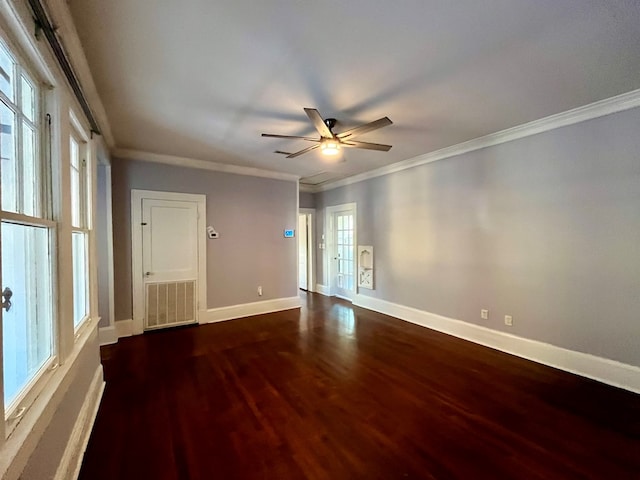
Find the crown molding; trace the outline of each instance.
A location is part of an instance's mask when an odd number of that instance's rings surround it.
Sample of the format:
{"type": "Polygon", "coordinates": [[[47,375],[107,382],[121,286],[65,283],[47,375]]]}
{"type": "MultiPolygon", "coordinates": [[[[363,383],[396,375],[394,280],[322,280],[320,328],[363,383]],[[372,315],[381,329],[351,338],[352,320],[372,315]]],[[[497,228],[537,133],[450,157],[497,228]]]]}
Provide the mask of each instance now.
{"type": "Polygon", "coordinates": [[[285,173],[250,167],[218,163],[204,160],[182,157],[160,154],[130,149],[115,148],[111,150],[112,157],[129,160],[134,160],[158,163],[189,168],[193,168],[242,175],[298,182],[299,176],[285,173]]]}
{"type": "Polygon", "coordinates": [[[300,183],[299,186],[299,190],[300,192],[313,193],[317,191],[317,187],[310,185],[300,183]]]}
{"type": "Polygon", "coordinates": [[[315,193],[330,190],[386,175],[429,163],[445,159],[530,136],[593,119],[635,108],[640,107],[640,89],[636,90],[557,114],[471,140],[435,151],[424,154],[402,161],[343,179],[313,187],[311,191],[315,193]]]}

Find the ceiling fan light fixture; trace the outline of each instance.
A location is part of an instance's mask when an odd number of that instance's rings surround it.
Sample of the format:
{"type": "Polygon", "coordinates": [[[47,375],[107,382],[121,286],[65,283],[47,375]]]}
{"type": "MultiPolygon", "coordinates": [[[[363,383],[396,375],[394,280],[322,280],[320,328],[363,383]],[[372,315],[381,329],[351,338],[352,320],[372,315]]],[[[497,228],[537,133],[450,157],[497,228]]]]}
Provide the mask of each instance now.
{"type": "Polygon", "coordinates": [[[317,131],[320,135],[320,138],[263,133],[262,136],[267,137],[283,139],[302,140],[314,143],[313,145],[293,153],[278,151],[275,152],[286,154],[286,159],[295,158],[312,151],[319,149],[322,153],[328,157],[327,161],[331,160],[340,161],[341,156],[338,155],[342,147],[355,148],[388,152],[393,146],[366,142],[356,141],[352,140],[359,135],[390,125],[393,123],[388,117],[384,117],[372,122],[367,123],[338,134],[335,134],[332,130],[336,123],[336,119],[332,118],[323,119],[318,110],[311,108],[305,108],[304,110],[317,131]]]}
{"type": "Polygon", "coordinates": [[[320,144],[321,152],[325,155],[332,156],[338,154],[340,150],[340,145],[338,141],[331,139],[327,139],[322,141],[321,146],[320,144]]]}

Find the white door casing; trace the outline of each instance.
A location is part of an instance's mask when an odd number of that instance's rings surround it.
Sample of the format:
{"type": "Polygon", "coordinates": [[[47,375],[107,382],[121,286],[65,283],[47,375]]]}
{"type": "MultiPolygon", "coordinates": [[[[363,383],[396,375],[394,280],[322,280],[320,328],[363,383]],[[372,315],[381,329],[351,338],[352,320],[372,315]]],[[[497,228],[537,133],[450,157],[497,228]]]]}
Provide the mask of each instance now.
{"type": "MultiPolygon", "coordinates": [[[[309,208],[299,208],[299,217],[303,215],[306,217],[306,238],[307,252],[306,261],[307,283],[307,291],[312,292],[316,291],[316,274],[315,263],[316,259],[315,240],[315,231],[314,227],[315,217],[315,209],[309,208]]],[[[298,245],[299,250],[298,255],[301,255],[300,249],[302,248],[298,245]]]]}
{"type": "Polygon", "coordinates": [[[206,227],[206,196],[200,195],[132,190],[132,269],[133,291],[133,334],[140,334],[145,330],[198,322],[201,310],[206,309],[206,247],[205,243],[206,227]]]}
{"type": "Polygon", "coordinates": [[[298,229],[298,245],[299,283],[298,287],[301,289],[307,290],[309,281],[308,268],[308,247],[307,214],[299,214],[298,229]]]}

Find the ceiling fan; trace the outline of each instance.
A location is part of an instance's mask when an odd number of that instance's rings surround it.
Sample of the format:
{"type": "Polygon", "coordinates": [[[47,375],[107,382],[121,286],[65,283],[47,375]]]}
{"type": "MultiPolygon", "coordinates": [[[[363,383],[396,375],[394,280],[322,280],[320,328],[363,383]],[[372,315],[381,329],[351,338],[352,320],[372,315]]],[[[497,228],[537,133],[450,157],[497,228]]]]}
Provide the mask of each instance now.
{"type": "Polygon", "coordinates": [[[310,108],[304,108],[307,115],[320,135],[320,138],[293,136],[263,133],[262,137],[293,139],[302,140],[315,143],[313,145],[297,152],[292,153],[281,151],[274,152],[287,155],[287,158],[294,158],[319,148],[324,155],[336,155],[342,147],[353,148],[357,148],[381,151],[389,151],[393,146],[352,140],[358,136],[394,123],[388,117],[384,117],[377,120],[351,129],[341,133],[336,134],[332,130],[336,124],[336,118],[331,118],[323,119],[318,110],[310,108]]]}

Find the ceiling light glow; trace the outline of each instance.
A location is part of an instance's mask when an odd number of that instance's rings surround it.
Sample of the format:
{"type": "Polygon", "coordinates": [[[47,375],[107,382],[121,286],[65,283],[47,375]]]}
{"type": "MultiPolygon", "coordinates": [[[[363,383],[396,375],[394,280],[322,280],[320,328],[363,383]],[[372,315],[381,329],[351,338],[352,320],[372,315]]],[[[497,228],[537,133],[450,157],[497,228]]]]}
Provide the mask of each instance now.
{"type": "Polygon", "coordinates": [[[320,144],[321,152],[325,155],[337,155],[340,150],[340,145],[337,141],[329,139],[330,140],[325,140],[320,144]]]}

